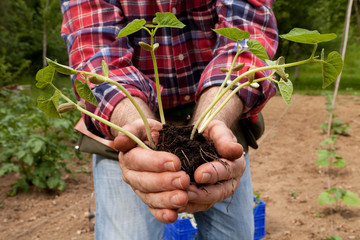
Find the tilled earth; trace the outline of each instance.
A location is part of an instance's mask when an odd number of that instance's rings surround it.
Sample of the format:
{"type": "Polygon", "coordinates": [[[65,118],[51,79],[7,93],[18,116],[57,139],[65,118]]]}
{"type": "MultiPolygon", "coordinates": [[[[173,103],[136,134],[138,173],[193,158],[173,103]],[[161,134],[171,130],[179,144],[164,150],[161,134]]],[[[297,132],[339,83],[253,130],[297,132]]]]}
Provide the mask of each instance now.
{"type": "MultiPolygon", "coordinates": [[[[311,239],[320,240],[337,235],[345,239],[360,239],[360,207],[349,207],[342,203],[330,205],[319,205],[317,201],[318,195],[327,189],[328,185],[344,188],[360,195],[360,169],[359,165],[360,147],[360,96],[339,96],[337,100],[336,115],[342,121],[350,124],[349,136],[339,136],[335,144],[338,154],[346,160],[347,166],[343,168],[332,168],[320,167],[315,164],[317,158],[316,151],[323,147],[319,144],[326,137],[318,126],[327,121],[326,100],[325,96],[312,96],[294,95],[290,106],[286,105],[280,97],[273,97],[263,111],[266,123],[265,133],[259,142],[259,149],[250,151],[251,169],[253,180],[254,191],[260,194],[262,200],[266,202],[266,233],[265,240],[272,239],[311,239]]],[[[91,170],[91,157],[86,165],[76,165],[77,169],[83,168],[83,173],[78,173],[76,179],[66,175],[67,187],[65,191],[49,193],[40,190],[32,189],[26,194],[21,193],[14,197],[7,197],[6,194],[12,181],[19,176],[13,174],[0,177],[0,201],[3,205],[0,209],[0,239],[12,240],[57,239],[68,239],[72,240],[93,239],[93,218],[90,222],[87,216],[90,206],[91,211],[95,211],[91,170]]]]}

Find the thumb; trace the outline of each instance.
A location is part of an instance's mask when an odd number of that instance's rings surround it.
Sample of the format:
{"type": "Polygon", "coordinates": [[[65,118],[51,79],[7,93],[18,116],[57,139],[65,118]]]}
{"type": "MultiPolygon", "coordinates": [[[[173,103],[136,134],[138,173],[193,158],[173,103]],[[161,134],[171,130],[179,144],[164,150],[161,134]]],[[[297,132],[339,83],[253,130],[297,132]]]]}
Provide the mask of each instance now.
{"type": "MultiPolygon", "coordinates": [[[[114,145],[117,150],[121,152],[126,152],[135,147],[136,147],[137,143],[129,137],[123,133],[119,132],[117,137],[114,140],[114,145]]],[[[138,132],[134,126],[129,125],[125,125],[124,128],[125,129],[136,136],[140,135],[136,132],[138,132]]]]}
{"type": "Polygon", "coordinates": [[[209,125],[207,129],[206,133],[209,139],[213,141],[215,147],[219,155],[230,160],[239,158],[242,156],[243,152],[243,147],[238,143],[237,142],[236,138],[231,130],[221,121],[217,120],[213,120],[209,125]]]}

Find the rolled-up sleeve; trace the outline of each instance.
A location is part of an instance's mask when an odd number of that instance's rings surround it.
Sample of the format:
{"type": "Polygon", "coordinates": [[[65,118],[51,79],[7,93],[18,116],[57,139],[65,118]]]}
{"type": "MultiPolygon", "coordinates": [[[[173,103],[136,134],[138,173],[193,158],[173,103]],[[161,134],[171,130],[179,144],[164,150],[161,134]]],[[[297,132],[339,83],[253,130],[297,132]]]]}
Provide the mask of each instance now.
{"type": "MultiPolygon", "coordinates": [[[[142,99],[149,104],[150,108],[154,108],[156,103],[156,96],[154,88],[154,82],[132,65],[132,58],[134,50],[126,37],[120,38],[116,38],[124,23],[124,18],[118,1],[114,0],[60,0],[63,17],[61,32],[62,37],[67,46],[69,57],[69,65],[75,69],[85,71],[101,74],[101,63],[103,59],[109,65],[109,77],[119,82],[128,90],[131,95],[138,97],[142,99]]],[[[115,107],[125,96],[118,88],[111,84],[105,83],[95,86],[91,86],[99,105],[98,108],[86,102],[88,110],[109,121],[112,112],[115,107]]],[[[94,128],[104,136],[112,137],[108,126],[85,115],[85,122],[89,128],[94,128]]],[[[80,76],[72,76],[73,81],[80,76]]]]}
{"type": "MultiPolygon", "coordinates": [[[[226,27],[235,27],[239,29],[250,33],[250,39],[255,39],[263,45],[267,52],[270,59],[274,56],[277,49],[278,41],[278,35],[275,17],[271,8],[273,1],[267,0],[252,0],[246,1],[222,0],[218,0],[216,6],[218,18],[218,22],[215,27],[216,29],[226,27]]],[[[218,35],[217,41],[213,52],[214,58],[208,65],[202,74],[197,93],[198,96],[207,88],[212,86],[221,85],[226,75],[220,71],[221,68],[230,67],[236,53],[237,45],[235,41],[226,38],[222,36],[218,35]]],[[[242,117],[248,117],[260,112],[270,98],[275,95],[276,91],[275,84],[269,80],[261,81],[259,88],[244,87],[237,93],[243,102],[244,106],[242,117]]],[[[247,71],[251,66],[258,68],[266,65],[264,62],[248,51],[241,54],[237,59],[237,63],[246,63],[245,67],[240,71],[232,74],[229,80],[233,80],[241,74],[247,71]]],[[[255,78],[261,78],[269,75],[271,71],[264,71],[255,73],[255,78]]],[[[240,41],[240,48],[247,48],[247,40],[240,41]]],[[[240,84],[247,81],[247,76],[237,83],[234,88],[240,84]]]]}

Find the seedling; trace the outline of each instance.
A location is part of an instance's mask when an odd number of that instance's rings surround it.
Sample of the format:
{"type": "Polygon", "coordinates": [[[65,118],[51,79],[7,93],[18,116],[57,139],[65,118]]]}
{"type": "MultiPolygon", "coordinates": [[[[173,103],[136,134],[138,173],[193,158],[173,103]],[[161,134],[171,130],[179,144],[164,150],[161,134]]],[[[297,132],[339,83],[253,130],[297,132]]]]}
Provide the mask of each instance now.
{"type": "MultiPolygon", "coordinates": [[[[55,91],[50,98],[40,96],[38,100],[39,108],[49,115],[56,117],[60,117],[59,111],[62,113],[68,110],[72,110],[76,109],[109,126],[125,134],[135,141],[139,146],[148,149],[156,149],[154,142],[151,138],[150,129],[145,116],[140,108],[123,86],[110,78],[108,67],[103,60],[102,71],[103,75],[89,72],[76,70],[51,60],[47,59],[49,65],[45,68],[39,71],[36,78],[37,81],[36,86],[40,88],[50,85],[55,91]],[[113,84],[120,88],[135,106],[144,122],[150,144],[150,148],[135,136],[124,129],[90,112],[80,103],[75,103],[65,96],[60,90],[56,88],[52,82],[55,71],[68,75],[77,74],[81,76],[82,80],[78,79],[75,82],[75,87],[80,97],[93,105],[98,106],[96,100],[88,84],[88,81],[94,84],[98,84],[106,82],[113,84]],[[58,106],[58,100],[60,96],[66,100],[68,104],[58,106]]],[[[301,61],[290,63],[285,63],[285,59],[281,57],[275,61],[269,60],[268,56],[263,46],[256,39],[249,39],[250,35],[248,32],[242,31],[236,28],[224,28],[214,30],[216,33],[236,42],[237,46],[236,54],[230,68],[221,70],[225,73],[224,80],[212,102],[196,121],[189,136],[189,140],[193,140],[197,131],[201,134],[207,126],[227,103],[240,89],[245,87],[258,88],[261,81],[268,80],[272,81],[276,83],[285,102],[289,104],[293,90],[293,86],[284,70],[287,68],[309,63],[319,63],[322,67],[322,76],[323,88],[329,86],[336,78],[342,70],[343,62],[340,54],[334,51],[329,53],[326,60],[323,49],[320,56],[316,56],[317,47],[319,43],[329,41],[337,37],[335,34],[320,34],[319,32],[296,28],[287,33],[279,36],[286,40],[311,45],[313,49],[311,56],[307,59],[301,61]],[[266,62],[268,66],[257,68],[251,68],[236,77],[233,81],[229,81],[231,75],[241,70],[245,64],[236,65],[238,56],[248,50],[261,60],[266,62]],[[254,79],[255,73],[261,71],[270,71],[269,75],[259,79],[254,79]],[[224,97],[227,92],[231,93],[223,100],[217,109],[214,109],[217,103],[224,97]],[[240,41],[245,41],[248,46],[244,48],[240,47],[240,41]],[[240,80],[248,79],[244,83],[238,84],[240,80]],[[275,74],[281,77],[278,81],[275,74]]],[[[146,24],[145,19],[137,19],[131,22],[119,32],[118,37],[124,37],[141,30],[147,31],[150,36],[150,43],[138,42],[139,46],[145,50],[150,51],[153,63],[156,86],[158,105],[161,123],[166,123],[163,111],[160,86],[155,52],[160,44],[154,42],[154,37],[157,30],[164,27],[181,28],[185,26],[171,13],[157,13],[152,24],[146,24]]],[[[211,159],[216,159],[216,157],[211,157],[211,159]]]]}
{"type": "MultiPolygon", "coordinates": [[[[318,156],[316,163],[319,166],[326,166],[327,170],[331,165],[335,167],[346,167],[345,159],[337,154],[336,149],[333,145],[336,143],[337,135],[338,137],[338,132],[334,131],[333,126],[327,133],[327,138],[320,143],[322,145],[327,147],[326,149],[322,149],[317,151],[316,153],[318,156]]],[[[331,187],[329,177],[329,171],[327,171],[328,185],[328,189],[320,194],[318,198],[319,205],[337,203],[337,208],[340,208],[339,202],[340,198],[346,205],[351,206],[360,206],[359,201],[358,195],[354,193],[344,189],[335,187],[331,187]]],[[[330,115],[335,116],[333,113],[333,107],[327,104],[327,109],[330,115]]]]}
{"type": "Polygon", "coordinates": [[[330,146],[326,149],[322,149],[317,151],[316,153],[318,156],[316,163],[319,166],[327,166],[331,164],[336,167],[345,167],[346,163],[345,159],[337,154],[336,149],[335,147],[331,147],[335,142],[337,137],[333,136],[330,138],[326,139],[319,144],[324,145],[328,145],[330,146]]]}
{"type": "Polygon", "coordinates": [[[340,198],[346,205],[351,206],[360,206],[358,196],[354,193],[350,191],[339,188],[334,187],[330,189],[325,191],[319,195],[318,201],[320,205],[336,203],[339,203],[340,198]]]}
{"type": "Polygon", "coordinates": [[[343,239],[339,236],[332,236],[332,237],[324,239],[325,240],[341,240],[343,239]]]}
{"type": "Polygon", "coordinates": [[[330,127],[328,123],[324,123],[319,126],[319,129],[322,129],[325,134],[331,135],[335,135],[350,136],[350,134],[346,131],[350,130],[350,124],[345,122],[341,121],[334,112],[334,107],[331,103],[331,101],[332,101],[330,96],[327,96],[327,99],[326,108],[329,114],[332,118],[332,120],[330,125],[330,127]]]}

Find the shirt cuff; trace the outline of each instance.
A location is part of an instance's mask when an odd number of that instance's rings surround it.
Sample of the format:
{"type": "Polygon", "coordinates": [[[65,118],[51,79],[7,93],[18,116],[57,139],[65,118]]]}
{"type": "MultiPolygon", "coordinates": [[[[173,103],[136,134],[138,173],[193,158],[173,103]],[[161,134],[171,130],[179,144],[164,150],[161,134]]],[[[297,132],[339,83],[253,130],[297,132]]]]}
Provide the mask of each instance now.
{"type": "MultiPolygon", "coordinates": [[[[156,101],[155,84],[133,67],[127,67],[132,68],[131,71],[125,70],[129,74],[124,74],[124,69],[119,69],[111,71],[109,77],[119,83],[128,91],[131,96],[140,98],[149,105],[150,109],[154,109],[156,106],[156,101]]],[[[110,121],[112,113],[118,103],[127,96],[116,86],[110,83],[104,83],[97,85],[90,85],[98,103],[98,107],[86,102],[87,110],[104,119],[110,121]]],[[[105,137],[113,139],[109,126],[88,116],[84,115],[85,121],[89,129],[94,128],[105,137]]]]}

